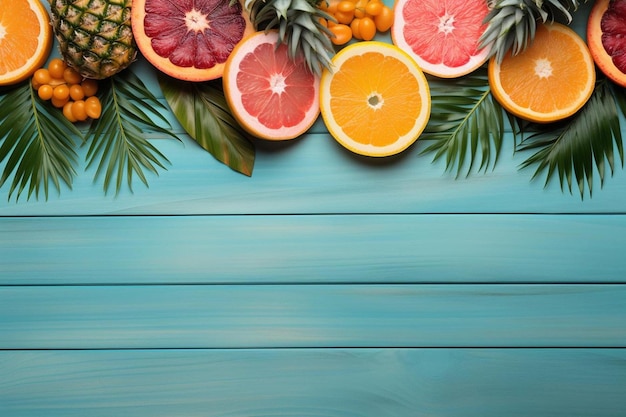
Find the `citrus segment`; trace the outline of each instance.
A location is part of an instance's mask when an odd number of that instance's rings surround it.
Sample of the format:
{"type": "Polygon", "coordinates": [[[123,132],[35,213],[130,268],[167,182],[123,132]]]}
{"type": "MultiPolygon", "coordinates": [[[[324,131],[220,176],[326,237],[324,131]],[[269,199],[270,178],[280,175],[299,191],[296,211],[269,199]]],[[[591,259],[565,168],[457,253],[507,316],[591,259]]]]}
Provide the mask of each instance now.
{"type": "Polygon", "coordinates": [[[151,64],[164,73],[176,78],[189,81],[205,81],[222,77],[225,62],[235,46],[246,34],[254,32],[248,16],[239,2],[216,0],[177,1],[171,0],[133,0],[131,21],[135,40],[140,51],[151,64]]]}
{"type": "Polygon", "coordinates": [[[279,44],[278,32],[256,32],[245,38],[235,48],[226,62],[223,78],[224,91],[229,106],[234,116],[243,128],[256,137],[271,140],[284,140],[293,139],[305,133],[319,116],[319,77],[310,71],[303,55],[298,56],[294,59],[290,59],[287,45],[283,43],[279,44]]]}
{"type": "Polygon", "coordinates": [[[596,0],[589,15],[587,27],[587,42],[592,55],[597,66],[606,76],[619,85],[626,87],[626,0],[596,0]]]}
{"type": "Polygon", "coordinates": [[[470,73],[485,63],[488,57],[489,48],[479,49],[479,39],[486,29],[484,21],[489,11],[486,0],[397,0],[394,7],[394,21],[391,34],[393,43],[411,55],[422,69],[426,73],[443,78],[455,78],[470,73]]]}
{"type": "Polygon", "coordinates": [[[0,0],[0,85],[11,85],[25,80],[44,64],[50,52],[52,44],[52,32],[47,11],[38,0],[0,0]]]}
{"type": "Polygon", "coordinates": [[[509,54],[499,64],[494,57],[489,62],[489,81],[493,95],[509,112],[522,118],[539,123],[553,122],[571,116],[583,106],[592,94],[595,83],[595,71],[592,57],[583,39],[567,26],[556,23],[538,26],[533,43],[524,51],[514,56],[509,54]]]}
{"type": "Polygon", "coordinates": [[[364,41],[347,46],[336,54],[332,59],[333,71],[324,70],[321,80],[320,105],[323,119],[328,130],[335,139],[346,148],[358,154],[380,157],[397,154],[409,147],[419,136],[427,124],[430,114],[430,95],[427,81],[422,71],[411,57],[396,46],[376,41],[364,41]]]}

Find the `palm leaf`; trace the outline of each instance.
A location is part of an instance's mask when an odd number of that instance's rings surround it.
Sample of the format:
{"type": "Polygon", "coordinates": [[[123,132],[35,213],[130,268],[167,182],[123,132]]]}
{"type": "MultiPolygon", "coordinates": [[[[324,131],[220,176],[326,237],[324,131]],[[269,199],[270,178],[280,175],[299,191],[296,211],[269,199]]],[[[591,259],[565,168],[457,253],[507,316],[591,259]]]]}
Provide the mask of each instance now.
{"type": "Polygon", "coordinates": [[[6,162],[0,177],[0,187],[10,181],[9,200],[15,193],[16,201],[27,187],[27,199],[33,196],[37,199],[42,191],[47,201],[49,194],[50,183],[60,192],[61,182],[70,188],[76,174],[75,167],[77,159],[75,138],[82,138],[81,133],[55,108],[48,102],[44,102],[36,97],[30,82],[25,82],[0,94],[0,163],[6,162]]]}
{"type": "Polygon", "coordinates": [[[530,132],[517,147],[518,151],[536,150],[536,152],[524,161],[521,168],[537,165],[533,179],[547,170],[545,185],[546,187],[554,175],[558,175],[561,189],[567,188],[572,194],[574,181],[583,199],[587,187],[591,197],[593,188],[594,167],[600,179],[600,187],[603,187],[608,164],[611,176],[615,169],[615,149],[622,167],[624,158],[623,145],[619,117],[619,108],[626,115],[626,99],[622,90],[603,78],[598,81],[591,97],[587,103],[576,115],[562,123],[546,126],[524,125],[520,122],[521,133],[530,132]]]}
{"type": "Polygon", "coordinates": [[[482,68],[469,75],[453,80],[441,80],[429,77],[431,96],[431,117],[420,139],[434,141],[422,153],[434,153],[434,161],[445,158],[447,170],[456,170],[457,177],[465,170],[467,176],[471,173],[480,158],[479,171],[495,167],[500,152],[504,134],[504,111],[496,100],[491,96],[486,69],[482,68]],[[467,158],[470,166],[464,169],[467,158]]]}
{"type": "Polygon", "coordinates": [[[188,134],[203,148],[220,161],[236,171],[248,176],[252,175],[255,156],[255,151],[252,141],[252,137],[243,130],[234,118],[228,107],[220,81],[201,83],[193,83],[176,80],[163,74],[159,74],[159,81],[163,94],[177,119],[188,134]]]}
{"type": "Polygon", "coordinates": [[[144,185],[149,186],[143,169],[158,175],[158,168],[165,169],[165,163],[169,162],[165,156],[146,139],[143,131],[147,129],[174,138],[167,120],[159,111],[166,108],[145,86],[141,80],[128,69],[106,80],[101,99],[103,111],[101,117],[93,122],[87,134],[87,140],[91,142],[87,155],[87,168],[97,163],[97,168],[94,181],[104,172],[104,187],[105,194],[115,182],[116,195],[121,190],[125,176],[129,188],[132,192],[133,175],[137,175],[144,185]],[[162,125],[157,124],[154,120],[160,121],[162,125]]]}

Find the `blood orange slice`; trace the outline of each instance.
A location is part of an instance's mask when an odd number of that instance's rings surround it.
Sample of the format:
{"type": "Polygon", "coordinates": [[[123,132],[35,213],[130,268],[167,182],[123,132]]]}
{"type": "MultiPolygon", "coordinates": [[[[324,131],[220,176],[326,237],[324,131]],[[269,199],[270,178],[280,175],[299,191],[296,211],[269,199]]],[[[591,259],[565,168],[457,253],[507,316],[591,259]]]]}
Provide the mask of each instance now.
{"type": "Polygon", "coordinates": [[[298,56],[293,60],[289,57],[287,44],[282,43],[278,46],[278,32],[256,32],[245,38],[235,48],[227,61],[223,77],[224,92],[231,111],[242,127],[256,137],[271,140],[284,140],[293,139],[305,133],[319,116],[319,77],[309,70],[303,55],[298,56]]]}
{"type": "Polygon", "coordinates": [[[588,18],[587,31],[587,42],[592,55],[597,66],[606,76],[619,85],[626,87],[626,0],[596,0],[588,18]]]}
{"type": "Polygon", "coordinates": [[[394,7],[394,21],[391,34],[393,43],[411,55],[422,69],[426,73],[443,78],[455,78],[470,73],[486,62],[490,48],[479,49],[479,40],[487,26],[483,23],[489,11],[486,0],[397,0],[394,7]]]}
{"type": "Polygon", "coordinates": [[[133,33],[139,49],[146,59],[159,70],[175,78],[190,81],[205,81],[222,77],[225,62],[235,46],[247,33],[253,32],[253,28],[246,13],[239,2],[233,2],[225,0],[133,0],[132,11],[132,23],[133,33]]]}

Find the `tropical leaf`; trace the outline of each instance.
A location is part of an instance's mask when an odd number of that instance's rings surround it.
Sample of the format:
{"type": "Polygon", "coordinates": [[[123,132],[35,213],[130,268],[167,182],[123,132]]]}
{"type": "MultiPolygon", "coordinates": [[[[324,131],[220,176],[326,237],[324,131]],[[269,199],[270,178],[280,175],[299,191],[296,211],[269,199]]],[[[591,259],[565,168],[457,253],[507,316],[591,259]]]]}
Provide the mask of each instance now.
{"type": "Polygon", "coordinates": [[[434,153],[434,161],[445,158],[447,170],[456,170],[457,178],[464,170],[468,176],[476,166],[476,162],[480,159],[478,171],[485,170],[496,165],[500,152],[504,134],[504,111],[490,93],[486,68],[482,68],[469,75],[453,80],[429,78],[431,94],[431,117],[420,139],[433,141],[422,153],[434,153]],[[469,166],[465,169],[466,160],[469,160],[469,166]]]}
{"type": "Polygon", "coordinates": [[[121,190],[125,176],[129,188],[131,192],[134,174],[148,187],[144,169],[158,175],[158,168],[165,169],[165,164],[170,161],[146,138],[143,131],[147,129],[177,139],[171,132],[169,122],[158,110],[166,108],[146,87],[140,79],[128,69],[106,80],[101,89],[104,93],[100,97],[103,109],[101,117],[93,122],[86,136],[91,143],[87,155],[87,168],[98,163],[94,181],[104,172],[104,187],[105,194],[115,182],[116,195],[121,190]],[[160,120],[164,126],[158,124],[153,120],[160,120]]]}
{"type": "Polygon", "coordinates": [[[591,97],[584,107],[575,115],[564,122],[546,126],[526,125],[522,122],[518,123],[522,135],[527,134],[516,148],[520,151],[536,150],[537,151],[522,163],[521,168],[537,165],[533,179],[547,170],[545,183],[546,187],[554,176],[558,175],[562,191],[566,188],[572,193],[573,183],[577,185],[581,198],[584,198],[586,187],[592,197],[594,168],[600,179],[600,187],[603,186],[607,171],[607,164],[612,176],[614,172],[616,163],[615,150],[619,159],[619,163],[623,166],[624,154],[619,115],[619,108],[626,115],[626,99],[622,90],[604,78],[598,81],[591,97]]]}
{"type": "Polygon", "coordinates": [[[44,102],[36,97],[30,80],[0,94],[0,163],[6,162],[0,177],[0,187],[10,181],[9,200],[15,192],[16,202],[27,187],[27,199],[33,196],[37,199],[42,189],[47,201],[51,183],[59,193],[62,183],[71,188],[76,172],[77,155],[75,151],[76,139],[80,140],[82,136],[75,126],[66,119],[59,110],[55,108],[48,102],[44,102]]]}
{"type": "Polygon", "coordinates": [[[164,96],[177,119],[188,134],[203,148],[220,161],[234,170],[248,176],[252,175],[255,156],[255,151],[251,136],[245,132],[234,118],[228,107],[220,81],[201,83],[184,82],[174,79],[163,74],[159,74],[159,82],[164,96]]]}

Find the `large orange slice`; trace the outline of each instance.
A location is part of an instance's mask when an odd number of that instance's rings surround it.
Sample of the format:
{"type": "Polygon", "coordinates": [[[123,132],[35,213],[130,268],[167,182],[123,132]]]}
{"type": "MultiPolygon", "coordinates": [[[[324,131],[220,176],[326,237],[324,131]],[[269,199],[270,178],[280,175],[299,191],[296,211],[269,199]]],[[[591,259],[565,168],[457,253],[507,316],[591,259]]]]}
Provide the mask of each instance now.
{"type": "Polygon", "coordinates": [[[39,0],[0,0],[0,85],[9,85],[18,83],[29,77],[47,61],[52,45],[52,32],[47,11],[39,0]]]}
{"type": "Polygon", "coordinates": [[[358,154],[377,157],[390,156],[401,152],[415,142],[427,124],[430,114],[430,93],[426,78],[416,62],[405,52],[396,46],[376,41],[362,41],[348,46],[338,52],[332,59],[333,71],[325,70],[322,75],[320,89],[320,103],[322,116],[328,130],[335,139],[346,148],[358,154]]]}
{"type": "Polygon", "coordinates": [[[527,120],[540,123],[554,122],[569,117],[578,111],[589,99],[594,89],[595,81],[595,71],[594,62],[585,41],[573,30],[563,24],[553,23],[538,26],[534,40],[528,48],[517,55],[506,55],[500,64],[495,58],[490,59],[488,72],[491,90],[494,96],[510,113],[527,120]]]}

